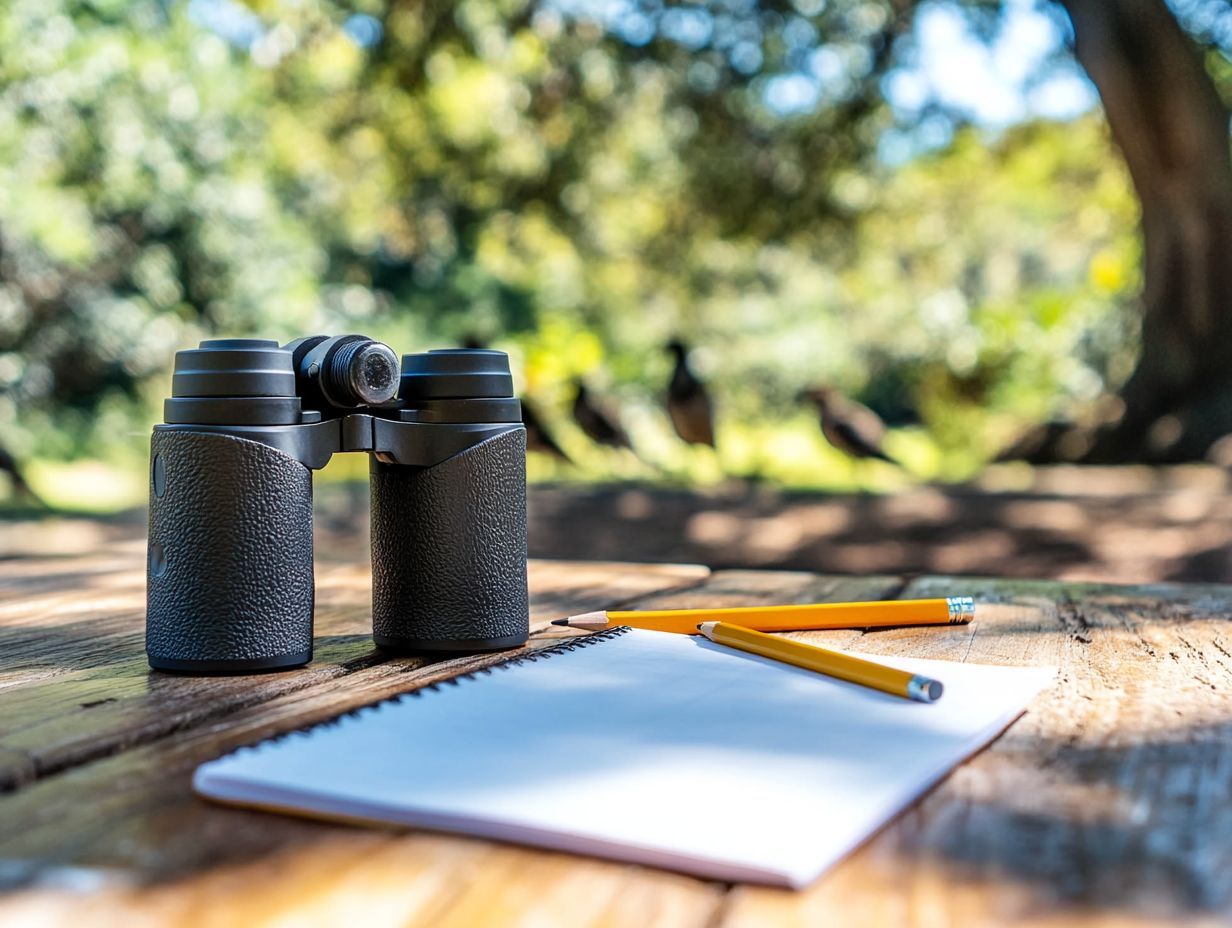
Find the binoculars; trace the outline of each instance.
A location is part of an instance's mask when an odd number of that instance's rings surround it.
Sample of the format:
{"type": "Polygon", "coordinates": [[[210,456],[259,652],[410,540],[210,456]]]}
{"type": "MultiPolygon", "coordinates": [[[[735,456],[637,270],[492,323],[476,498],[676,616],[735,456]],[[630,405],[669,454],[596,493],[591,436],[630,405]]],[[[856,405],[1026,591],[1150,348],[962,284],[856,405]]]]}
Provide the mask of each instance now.
{"type": "Polygon", "coordinates": [[[398,357],[388,345],[361,335],[317,336],[281,345],[270,339],[219,339],[176,353],[171,397],[164,402],[164,423],[154,426],[151,449],[146,646],[149,664],[156,669],[192,673],[246,673],[299,666],[312,659],[314,603],[311,470],[322,468],[335,452],[362,451],[370,454],[373,635],[377,646],[402,653],[473,652],[517,647],[527,639],[525,432],[505,353],[486,350],[437,350],[398,357]]]}

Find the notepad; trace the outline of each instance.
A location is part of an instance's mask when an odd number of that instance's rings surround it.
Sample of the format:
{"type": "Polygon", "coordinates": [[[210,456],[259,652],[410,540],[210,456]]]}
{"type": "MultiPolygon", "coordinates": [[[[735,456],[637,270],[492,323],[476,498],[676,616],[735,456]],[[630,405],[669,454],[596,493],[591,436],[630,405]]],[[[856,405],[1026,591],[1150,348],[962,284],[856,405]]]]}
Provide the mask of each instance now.
{"type": "Polygon", "coordinates": [[[209,799],[287,812],[440,830],[662,867],[716,879],[804,887],[1011,723],[1054,675],[1052,668],[1016,668],[930,660],[875,658],[943,681],[946,695],[934,705],[912,702],[687,636],[617,628],[369,707],[315,727],[235,752],[198,768],[193,787],[209,799]]]}

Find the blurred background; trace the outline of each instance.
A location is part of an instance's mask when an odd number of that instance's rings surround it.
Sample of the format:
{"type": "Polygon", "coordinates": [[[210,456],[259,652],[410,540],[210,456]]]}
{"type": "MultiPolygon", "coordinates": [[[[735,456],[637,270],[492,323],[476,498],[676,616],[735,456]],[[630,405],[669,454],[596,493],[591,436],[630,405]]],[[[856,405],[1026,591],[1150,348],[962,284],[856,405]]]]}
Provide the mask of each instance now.
{"type": "MultiPolygon", "coordinates": [[[[941,571],[1124,580],[1232,580],[1232,521],[1224,467],[1232,456],[1232,275],[1232,9],[1222,0],[925,0],[719,0],[682,4],[643,0],[353,0],[10,0],[0,8],[0,467],[0,554],[84,549],[142,530],[149,429],[160,417],[174,351],[215,335],[291,338],[312,332],[365,332],[404,352],[468,343],[507,350],[529,410],[533,554],[863,571],[941,571]]],[[[320,531],[354,539],[364,531],[367,459],[347,454],[317,476],[320,531]]]]}

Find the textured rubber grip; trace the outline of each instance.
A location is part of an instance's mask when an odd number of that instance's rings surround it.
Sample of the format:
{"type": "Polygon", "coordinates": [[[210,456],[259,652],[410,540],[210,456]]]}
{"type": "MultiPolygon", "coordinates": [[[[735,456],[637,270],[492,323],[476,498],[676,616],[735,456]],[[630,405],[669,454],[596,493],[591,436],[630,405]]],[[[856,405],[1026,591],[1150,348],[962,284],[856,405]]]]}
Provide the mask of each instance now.
{"type": "Polygon", "coordinates": [[[522,645],[528,635],[528,600],[526,574],[527,523],[526,516],[525,431],[520,426],[486,440],[437,465],[428,468],[371,463],[373,596],[374,641],[383,647],[406,652],[494,650],[522,645]]]}
{"type": "Polygon", "coordinates": [[[311,659],[313,604],[312,489],[310,469],[284,454],[263,444],[222,434],[158,429],[152,439],[148,556],[146,649],[151,665],[160,669],[209,673],[238,673],[300,665],[311,659]]]}

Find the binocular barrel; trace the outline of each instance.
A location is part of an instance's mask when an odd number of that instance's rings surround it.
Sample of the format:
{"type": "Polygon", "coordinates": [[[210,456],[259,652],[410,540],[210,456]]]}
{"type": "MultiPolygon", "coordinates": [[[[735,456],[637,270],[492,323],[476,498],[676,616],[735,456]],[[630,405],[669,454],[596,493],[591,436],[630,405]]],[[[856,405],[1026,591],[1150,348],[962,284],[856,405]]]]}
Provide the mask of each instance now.
{"type": "Polygon", "coordinates": [[[525,430],[518,429],[499,434],[434,467],[420,468],[372,461],[370,466],[373,587],[373,632],[376,645],[401,652],[480,651],[508,648],[522,644],[528,636],[528,607],[526,583],[525,430]]]}
{"type": "Polygon", "coordinates": [[[371,453],[374,638],[384,648],[414,652],[461,652],[516,647],[527,638],[525,437],[505,355],[490,351],[435,351],[398,359],[389,347],[361,336],[312,337],[281,346],[264,340],[216,340],[177,354],[172,396],[152,439],[146,652],[153,668],[198,673],[242,673],[299,666],[312,658],[313,606],[312,471],[337,451],[360,450],[371,453]]]}
{"type": "Polygon", "coordinates": [[[153,435],[147,578],[147,651],[151,665],[159,669],[204,673],[241,673],[298,666],[311,660],[314,604],[311,471],[276,448],[226,434],[165,429],[153,435]]]}

